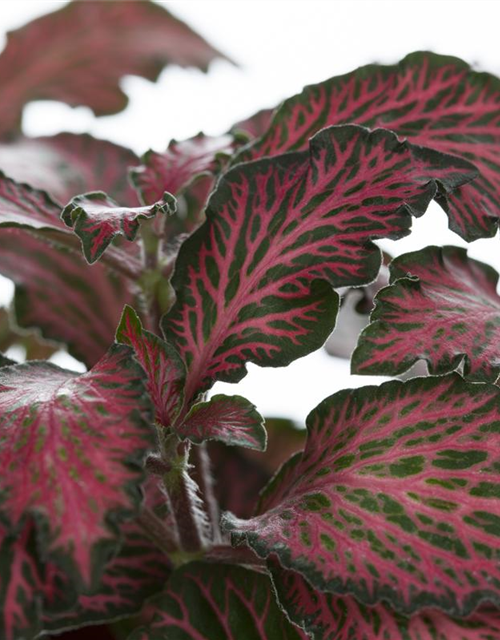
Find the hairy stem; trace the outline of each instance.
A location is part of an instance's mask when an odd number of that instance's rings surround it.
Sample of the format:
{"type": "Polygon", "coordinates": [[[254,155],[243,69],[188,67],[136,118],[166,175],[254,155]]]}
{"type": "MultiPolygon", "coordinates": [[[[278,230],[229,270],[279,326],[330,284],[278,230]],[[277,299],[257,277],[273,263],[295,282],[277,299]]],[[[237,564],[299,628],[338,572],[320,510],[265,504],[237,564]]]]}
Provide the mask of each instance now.
{"type": "Polygon", "coordinates": [[[219,524],[220,516],[220,509],[214,491],[214,487],[210,465],[210,458],[205,444],[193,447],[192,451],[193,461],[196,473],[196,479],[199,486],[202,499],[206,506],[211,526],[213,543],[217,544],[222,542],[222,537],[219,524]]]}

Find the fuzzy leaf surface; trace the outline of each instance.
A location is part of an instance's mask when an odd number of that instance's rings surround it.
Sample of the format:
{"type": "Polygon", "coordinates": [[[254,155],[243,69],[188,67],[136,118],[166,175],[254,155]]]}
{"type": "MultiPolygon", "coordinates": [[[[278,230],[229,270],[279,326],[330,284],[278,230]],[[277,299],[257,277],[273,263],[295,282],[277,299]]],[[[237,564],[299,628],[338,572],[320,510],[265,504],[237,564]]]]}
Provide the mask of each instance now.
{"type": "Polygon", "coordinates": [[[206,440],[217,440],[228,445],[245,447],[262,451],[266,449],[266,432],[263,419],[254,405],[245,398],[237,395],[231,396],[220,394],[213,396],[208,402],[200,402],[193,405],[182,424],[175,429],[181,438],[186,439],[198,444],[206,440]]]}
{"type": "Polygon", "coordinates": [[[351,594],[365,604],[373,604],[383,597],[399,611],[410,613],[422,607],[439,607],[454,615],[467,615],[484,599],[500,603],[500,493],[499,488],[500,390],[494,386],[469,384],[456,374],[438,378],[416,378],[404,383],[396,381],[373,387],[342,391],[324,400],[307,418],[308,437],[304,453],[295,455],[272,481],[261,498],[260,515],[245,522],[226,515],[226,527],[235,533],[236,540],[245,540],[262,558],[276,553],[282,566],[301,572],[313,586],[323,591],[351,594]]]}
{"type": "Polygon", "coordinates": [[[10,142],[0,143],[0,169],[8,176],[17,182],[30,184],[34,188],[46,191],[55,201],[64,205],[76,194],[99,190],[104,191],[117,201],[132,206],[139,204],[136,196],[127,179],[128,168],[137,165],[139,161],[136,155],[129,149],[105,140],[97,139],[87,134],[60,133],[56,135],[36,138],[20,137],[10,142]]]}
{"type": "Polygon", "coordinates": [[[73,228],[77,236],[81,239],[83,251],[87,261],[91,264],[99,259],[115,237],[122,236],[129,241],[135,240],[141,220],[153,219],[158,214],[168,215],[175,212],[175,199],[168,193],[164,194],[163,200],[155,203],[151,206],[133,207],[122,207],[104,192],[98,191],[75,196],[66,206],[60,216],[67,226],[73,228]]]}
{"type": "Polygon", "coordinates": [[[178,569],[171,577],[163,594],[152,601],[155,613],[152,622],[146,627],[138,629],[130,636],[129,640],[185,640],[264,640],[274,638],[282,640],[307,640],[307,636],[298,628],[291,624],[277,606],[270,579],[267,575],[245,568],[227,565],[195,562],[178,569]]]}
{"type": "Polygon", "coordinates": [[[300,574],[275,566],[272,572],[274,584],[281,604],[293,622],[305,628],[313,640],[488,640],[492,640],[500,635],[500,612],[492,608],[481,608],[467,618],[453,618],[437,609],[425,609],[411,616],[407,616],[393,610],[384,602],[372,608],[361,604],[353,596],[339,596],[314,590],[300,574]]]}
{"type": "Polygon", "coordinates": [[[395,259],[391,265],[391,285],[381,290],[376,297],[376,305],[369,324],[360,337],[352,358],[352,368],[355,373],[396,375],[405,371],[420,359],[425,360],[432,375],[453,371],[464,360],[464,375],[472,380],[494,382],[500,372],[500,298],[496,292],[498,274],[490,265],[468,258],[466,249],[451,246],[441,247],[431,246],[422,250],[405,254],[395,259]]]}
{"type": "Polygon", "coordinates": [[[371,132],[357,125],[324,129],[310,141],[310,150],[236,166],[221,179],[208,204],[205,224],[185,242],[180,250],[172,283],[178,300],[163,322],[164,335],[180,350],[188,369],[186,399],[210,386],[214,380],[237,382],[245,375],[245,362],[250,361],[263,366],[282,366],[322,345],[333,327],[338,307],[338,297],[331,287],[366,283],[374,279],[380,266],[380,252],[369,240],[373,238],[399,238],[409,233],[410,213],[421,215],[437,192],[436,180],[440,181],[440,189],[453,189],[461,183],[465,170],[471,178],[476,173],[467,163],[399,142],[394,134],[381,130],[371,132]]]}
{"type": "Polygon", "coordinates": [[[378,127],[389,129],[414,143],[465,158],[474,164],[480,172],[479,177],[450,196],[446,208],[451,228],[467,240],[493,236],[497,229],[500,210],[500,80],[490,74],[476,72],[460,59],[426,52],[417,52],[407,56],[396,65],[367,65],[352,72],[305,88],[303,92],[287,100],[279,107],[267,132],[244,152],[239,160],[248,160],[306,148],[308,139],[323,127],[334,124],[357,123],[373,128],[378,127]]]}
{"type": "Polygon", "coordinates": [[[0,114],[0,136],[18,130],[23,106],[33,100],[58,100],[73,106],[89,106],[96,115],[109,115],[123,110],[127,104],[127,98],[120,87],[120,81],[124,75],[137,75],[155,81],[165,65],[170,64],[207,70],[209,63],[221,54],[187,26],[159,5],[148,1],[130,0],[126,2],[72,2],[57,11],[43,16],[8,34],[7,44],[0,57],[0,82],[3,98],[0,114]]]}
{"type": "Polygon", "coordinates": [[[0,400],[1,468],[9,470],[1,482],[1,509],[10,524],[15,526],[30,513],[37,518],[40,543],[45,552],[65,571],[84,585],[94,584],[105,562],[116,545],[116,525],[120,518],[132,515],[138,504],[141,477],[140,462],[151,441],[150,422],[150,403],[145,392],[143,373],[132,357],[129,347],[116,345],[87,373],[79,375],[46,362],[33,362],[1,368],[0,373],[0,400]]]}
{"type": "Polygon", "coordinates": [[[185,378],[185,367],[179,355],[172,346],[153,333],[143,329],[140,319],[132,307],[125,306],[116,335],[116,340],[133,348],[137,359],[147,375],[149,393],[155,407],[156,421],[164,426],[169,427],[173,424],[183,405],[183,398],[185,378]]]}

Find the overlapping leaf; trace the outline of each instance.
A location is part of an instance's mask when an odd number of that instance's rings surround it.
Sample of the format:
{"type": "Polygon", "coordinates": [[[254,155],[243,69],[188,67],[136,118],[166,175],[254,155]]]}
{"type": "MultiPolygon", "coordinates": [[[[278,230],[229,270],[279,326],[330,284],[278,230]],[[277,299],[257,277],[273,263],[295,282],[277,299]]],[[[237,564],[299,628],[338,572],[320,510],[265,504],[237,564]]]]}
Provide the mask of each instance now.
{"type": "Polygon", "coordinates": [[[352,369],[357,373],[371,373],[395,375],[403,372],[419,359],[425,359],[431,373],[440,374],[454,370],[464,359],[464,374],[472,380],[495,381],[500,371],[500,297],[495,293],[499,275],[492,267],[467,257],[466,249],[449,246],[443,248],[433,246],[400,256],[391,263],[391,285],[381,290],[376,297],[376,306],[371,316],[371,323],[362,333],[352,359],[352,369]]]}
{"type": "Polygon", "coordinates": [[[476,174],[465,162],[399,142],[394,134],[381,130],[370,132],[362,127],[348,126],[324,129],[311,140],[310,150],[237,166],[224,176],[209,201],[206,223],[184,243],[180,251],[173,280],[178,300],[165,319],[163,327],[167,338],[177,346],[188,366],[187,399],[216,380],[237,381],[245,374],[244,361],[270,366],[281,366],[321,346],[333,327],[339,299],[330,287],[368,283],[375,277],[380,265],[380,252],[369,242],[371,238],[400,237],[409,232],[410,212],[420,215],[437,192],[437,179],[441,189],[448,190],[461,184],[465,172],[470,179],[476,174]]]}
{"type": "Polygon", "coordinates": [[[83,252],[88,262],[93,263],[100,258],[114,238],[121,235],[130,241],[135,240],[141,220],[153,219],[157,214],[168,215],[175,212],[175,200],[170,194],[165,193],[162,200],[149,206],[137,207],[122,207],[105,193],[100,191],[75,196],[62,211],[61,217],[68,227],[72,227],[82,243],[83,252]]]}
{"type": "Polygon", "coordinates": [[[273,571],[273,580],[280,602],[293,622],[304,627],[313,640],[492,640],[500,635],[500,612],[492,607],[480,609],[468,618],[451,618],[438,609],[426,609],[409,617],[396,612],[383,602],[371,608],[361,604],[353,596],[339,596],[314,590],[300,574],[274,566],[273,571]]]}
{"type": "Polygon", "coordinates": [[[0,272],[16,282],[15,304],[16,319],[19,326],[40,328],[45,337],[66,343],[71,353],[91,366],[103,355],[111,342],[124,304],[133,302],[138,294],[137,275],[141,266],[138,258],[113,247],[108,250],[105,257],[106,263],[89,267],[82,255],[79,238],[60,221],[60,207],[48,194],[0,176],[0,237],[2,244],[0,255],[0,272]]]}
{"type": "Polygon", "coordinates": [[[266,448],[266,431],[263,424],[263,419],[257,411],[255,406],[246,399],[238,395],[230,396],[220,394],[213,396],[208,402],[200,402],[192,406],[183,423],[175,429],[180,436],[198,444],[206,440],[217,440],[230,445],[236,445],[261,451],[266,448]]]}
{"type": "Polygon", "coordinates": [[[150,625],[136,630],[128,640],[163,640],[167,638],[174,640],[260,640],[274,638],[282,640],[306,640],[307,636],[298,628],[291,624],[277,606],[269,577],[264,574],[245,568],[221,564],[205,564],[200,562],[186,565],[175,572],[170,579],[164,594],[153,600],[155,615],[150,625]]]}
{"type": "Polygon", "coordinates": [[[90,107],[96,115],[106,115],[118,112],[125,108],[128,99],[118,84],[124,75],[135,74],[155,81],[165,64],[175,64],[185,67],[194,66],[206,71],[210,62],[221,54],[181,21],[174,17],[162,7],[150,1],[131,0],[127,2],[85,2],[75,1],[55,12],[44,16],[9,34],[6,46],[0,57],[0,84],[2,88],[1,123],[0,134],[7,135],[18,129],[24,105],[33,100],[46,99],[59,100],[73,106],[84,105],[90,107]]]}
{"type": "Polygon", "coordinates": [[[500,82],[495,76],[474,71],[464,62],[456,58],[424,52],[412,53],[394,66],[369,65],[347,74],[305,88],[303,92],[285,101],[277,111],[267,132],[239,158],[247,160],[305,148],[310,137],[320,129],[331,124],[358,123],[372,128],[383,127],[392,130],[415,143],[465,158],[475,164],[481,174],[478,178],[450,196],[447,208],[451,228],[468,240],[495,235],[500,215],[500,82]]]}
{"type": "Polygon", "coordinates": [[[1,441],[0,466],[9,472],[3,476],[1,484],[1,510],[12,527],[16,526],[29,514],[36,515],[39,531],[39,541],[46,553],[64,570],[83,584],[95,583],[110,552],[116,544],[116,523],[121,517],[132,514],[137,505],[141,475],[138,463],[150,444],[150,404],[145,393],[142,371],[132,358],[129,347],[119,345],[112,348],[90,372],[79,376],[49,363],[35,362],[1,368],[0,373],[0,433],[1,441]]]}
{"type": "Polygon", "coordinates": [[[268,129],[271,123],[274,112],[274,109],[262,109],[251,116],[237,123],[231,127],[231,131],[238,132],[243,132],[253,138],[261,137],[268,129]]]}
{"type": "MultiPolygon", "coordinates": [[[[142,609],[146,600],[163,589],[171,572],[171,565],[166,555],[154,546],[136,519],[121,525],[120,530],[123,540],[118,555],[107,564],[98,590],[90,595],[82,593],[74,606],[60,613],[53,610],[53,601],[45,604],[44,629],[53,632],[59,632],[63,629],[102,622],[106,622],[134,615],[142,609]]],[[[143,488],[146,493],[145,504],[152,509],[165,503],[165,497],[161,492],[156,481],[149,478],[143,488]]],[[[163,520],[164,526],[173,526],[168,514],[163,520]]]]}
{"type": "Polygon", "coordinates": [[[213,185],[213,176],[220,168],[224,160],[233,153],[235,145],[234,136],[227,135],[216,137],[206,136],[201,133],[190,139],[179,142],[172,140],[164,153],[149,151],[142,158],[142,165],[133,169],[130,173],[132,181],[138,192],[144,204],[155,202],[161,198],[164,192],[180,195],[194,181],[204,176],[209,178],[207,185],[207,195],[209,187],[213,185]]]}
{"type": "Polygon", "coordinates": [[[7,309],[0,307],[0,354],[13,346],[20,347],[24,350],[26,359],[31,360],[47,359],[57,350],[57,346],[42,340],[36,333],[20,329],[14,326],[11,316],[7,309]]]}
{"type": "Polygon", "coordinates": [[[391,602],[396,609],[408,613],[422,607],[436,606],[454,615],[468,615],[484,599],[500,603],[500,535],[499,500],[500,391],[492,385],[473,385],[454,374],[439,378],[417,378],[404,383],[396,381],[373,387],[339,392],[324,401],[307,417],[308,437],[304,454],[296,454],[275,478],[262,498],[259,516],[245,522],[227,515],[226,524],[238,540],[245,539],[262,558],[276,552],[283,566],[301,572],[313,586],[323,591],[352,594],[364,604],[372,604],[383,598],[391,602]]]}
{"type": "Polygon", "coordinates": [[[20,137],[12,141],[0,144],[0,169],[8,176],[17,182],[30,184],[34,188],[43,190],[49,193],[53,199],[62,205],[66,204],[75,194],[98,190],[104,191],[119,202],[131,206],[138,205],[137,196],[127,180],[128,168],[137,165],[139,161],[135,154],[128,149],[108,141],[97,139],[87,134],[62,133],[57,135],[37,138],[20,137]]]}

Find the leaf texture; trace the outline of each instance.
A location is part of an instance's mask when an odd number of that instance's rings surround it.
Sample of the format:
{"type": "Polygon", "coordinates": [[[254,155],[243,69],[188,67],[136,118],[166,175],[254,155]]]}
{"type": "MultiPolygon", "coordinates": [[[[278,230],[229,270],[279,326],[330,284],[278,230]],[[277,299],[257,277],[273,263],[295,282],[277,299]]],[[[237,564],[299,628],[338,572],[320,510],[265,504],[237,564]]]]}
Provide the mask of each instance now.
{"type": "Polygon", "coordinates": [[[373,387],[342,391],[324,400],[307,418],[308,437],[304,453],[295,455],[287,462],[262,495],[259,516],[246,521],[226,515],[226,528],[234,532],[235,541],[244,540],[263,558],[276,553],[281,564],[304,575],[311,585],[322,591],[354,595],[360,602],[371,605],[383,598],[401,612],[411,613],[423,607],[438,607],[453,615],[469,615],[483,599],[500,603],[499,438],[500,392],[495,386],[469,384],[456,374],[438,378],[417,378],[404,383],[396,381],[373,387]]]}
{"type": "Polygon", "coordinates": [[[132,358],[129,347],[120,345],[113,347],[89,373],[78,375],[46,362],[33,362],[1,368],[0,373],[0,406],[1,468],[10,470],[1,480],[0,509],[10,526],[15,527],[30,514],[36,517],[39,541],[46,558],[51,559],[80,584],[90,587],[98,580],[103,564],[116,547],[116,527],[120,519],[133,514],[139,502],[138,486],[141,480],[140,460],[151,444],[150,419],[150,404],[145,392],[142,372],[132,358]]]}
{"type": "Polygon", "coordinates": [[[180,351],[188,368],[186,399],[209,387],[214,380],[237,381],[245,375],[244,362],[250,361],[263,366],[283,366],[321,346],[333,328],[338,306],[338,298],[330,286],[359,285],[372,281],[380,268],[380,253],[369,240],[376,238],[398,238],[409,233],[410,213],[420,216],[439,189],[451,190],[463,181],[465,171],[470,179],[476,173],[467,163],[399,142],[394,134],[381,130],[372,132],[357,126],[325,128],[310,141],[310,150],[235,167],[221,179],[209,202],[206,223],[184,243],[179,254],[172,282],[177,294],[177,302],[163,321],[164,334],[180,351]]]}
{"type": "Polygon", "coordinates": [[[425,609],[411,616],[397,613],[383,602],[371,608],[361,604],[352,596],[341,596],[315,591],[300,574],[276,566],[273,570],[273,580],[280,603],[294,623],[304,627],[312,640],[492,640],[500,635],[500,612],[492,607],[480,609],[467,618],[451,618],[438,609],[425,609]]]}
{"type": "Polygon", "coordinates": [[[362,332],[352,358],[352,369],[357,373],[374,373],[386,375],[396,375],[403,372],[420,359],[425,360],[431,374],[442,374],[456,369],[464,361],[464,375],[471,380],[494,382],[500,373],[500,298],[496,293],[498,273],[490,266],[467,257],[467,250],[453,246],[441,247],[433,246],[400,256],[391,263],[391,285],[381,290],[376,297],[376,303],[369,326],[362,332]]]}
{"type": "Polygon", "coordinates": [[[306,148],[308,139],[323,127],[334,124],[357,123],[373,128],[382,127],[393,131],[414,143],[467,159],[479,169],[479,177],[452,194],[443,204],[448,214],[450,228],[468,240],[495,235],[500,214],[500,81],[492,75],[475,71],[460,59],[426,52],[416,52],[407,56],[396,65],[368,65],[349,73],[306,88],[299,94],[285,101],[278,109],[266,133],[241,154],[238,160],[248,160],[306,148]]]}
{"type": "Polygon", "coordinates": [[[129,640],[185,640],[261,640],[275,638],[282,640],[307,640],[307,636],[298,628],[291,624],[277,606],[269,577],[264,574],[245,568],[227,565],[196,562],[184,566],[173,574],[163,594],[152,601],[155,613],[152,622],[146,627],[138,629],[130,636],[129,640]]]}

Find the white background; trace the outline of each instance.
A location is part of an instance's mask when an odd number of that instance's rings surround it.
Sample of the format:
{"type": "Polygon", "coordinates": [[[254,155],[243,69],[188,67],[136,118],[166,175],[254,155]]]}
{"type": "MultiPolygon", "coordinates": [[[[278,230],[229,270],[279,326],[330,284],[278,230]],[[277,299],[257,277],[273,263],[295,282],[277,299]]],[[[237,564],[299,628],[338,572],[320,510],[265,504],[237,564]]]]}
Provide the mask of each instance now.
{"type": "MultiPolygon", "coordinates": [[[[426,49],[463,58],[479,69],[500,75],[500,57],[499,42],[500,6],[496,0],[353,0],[349,1],[307,0],[189,0],[161,2],[237,63],[215,62],[207,76],[198,71],[167,68],[156,85],[139,78],[127,77],[122,83],[131,100],[128,109],[118,116],[96,119],[87,108],[72,109],[58,103],[40,102],[27,106],[24,117],[25,132],[31,135],[53,134],[63,130],[90,133],[131,147],[140,154],[150,148],[162,151],[171,138],[182,139],[203,131],[209,134],[223,133],[235,122],[264,107],[274,106],[303,87],[371,62],[393,63],[411,51],[426,49]]],[[[332,358],[320,351],[296,362],[286,369],[260,369],[250,364],[250,374],[238,385],[216,385],[215,392],[240,393],[252,400],[265,415],[284,415],[303,421],[308,412],[323,398],[341,388],[370,383],[374,378],[350,376],[348,362],[332,358]]],[[[437,205],[432,205],[425,217],[414,224],[414,232],[410,238],[394,243],[387,241],[382,245],[394,255],[430,244],[464,244],[459,237],[448,231],[446,218],[437,205]]],[[[0,35],[39,15],[58,8],[65,3],[47,0],[1,0],[0,5],[0,35]]],[[[497,238],[470,244],[470,254],[500,269],[499,244],[497,238]]],[[[7,303],[13,289],[4,279],[0,284],[0,303],[7,303]]],[[[67,356],[58,360],[66,366],[77,368],[78,364],[67,356]]]]}

